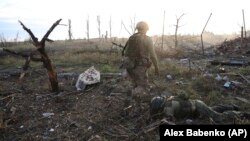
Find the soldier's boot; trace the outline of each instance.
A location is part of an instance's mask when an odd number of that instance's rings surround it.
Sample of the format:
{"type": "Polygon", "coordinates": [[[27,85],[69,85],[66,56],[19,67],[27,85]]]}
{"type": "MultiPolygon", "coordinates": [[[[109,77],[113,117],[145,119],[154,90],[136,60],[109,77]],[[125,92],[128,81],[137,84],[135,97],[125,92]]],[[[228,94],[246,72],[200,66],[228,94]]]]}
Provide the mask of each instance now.
{"type": "Polygon", "coordinates": [[[216,106],[214,106],[211,108],[217,112],[222,113],[226,111],[239,111],[240,108],[238,108],[240,107],[234,104],[229,104],[231,105],[225,104],[221,105],[223,104],[216,106]]]}

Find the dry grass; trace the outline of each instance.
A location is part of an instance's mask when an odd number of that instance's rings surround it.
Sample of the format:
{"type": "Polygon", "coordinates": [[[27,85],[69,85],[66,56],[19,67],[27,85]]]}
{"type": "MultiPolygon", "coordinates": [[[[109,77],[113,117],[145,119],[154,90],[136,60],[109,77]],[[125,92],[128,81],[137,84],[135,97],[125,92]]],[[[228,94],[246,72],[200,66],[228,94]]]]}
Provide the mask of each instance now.
{"type": "MultiPolygon", "coordinates": [[[[143,110],[136,107],[129,115],[124,115],[124,102],[128,95],[123,93],[124,89],[131,89],[131,84],[122,78],[102,78],[100,83],[89,87],[83,92],[75,92],[75,82],[76,78],[58,78],[61,93],[57,95],[50,93],[49,81],[45,69],[41,69],[42,65],[41,63],[32,62],[33,71],[25,76],[23,81],[18,83],[18,77],[14,76],[8,78],[0,77],[0,94],[1,98],[14,93],[13,97],[7,98],[0,102],[6,110],[6,117],[11,121],[6,129],[1,133],[3,139],[16,140],[87,140],[96,135],[101,136],[103,140],[159,140],[157,128],[147,133],[139,132],[146,129],[151,124],[156,121],[149,119],[148,105],[144,106],[143,110]],[[56,114],[50,118],[41,117],[44,112],[52,112],[56,114]],[[13,107],[17,109],[15,114],[10,109],[13,107]],[[49,130],[54,128],[54,133],[49,130]],[[111,95],[112,92],[119,95],[111,95]]],[[[154,85],[157,90],[157,95],[169,92],[172,95],[178,95],[183,92],[187,93],[191,99],[200,99],[210,106],[220,104],[228,104],[232,103],[240,106],[244,110],[249,111],[249,105],[240,101],[234,99],[235,96],[243,97],[249,99],[249,88],[245,84],[241,87],[226,89],[223,87],[224,81],[215,81],[214,77],[221,66],[208,66],[203,58],[196,58],[196,66],[189,67],[188,63],[180,63],[180,58],[185,57],[186,53],[180,52],[162,52],[162,56],[158,54],[159,58],[160,76],[155,76],[153,66],[149,71],[149,80],[154,85]],[[203,77],[204,72],[197,67],[201,67],[214,75],[210,77],[203,77]],[[167,79],[165,75],[171,75],[173,79],[167,79]],[[171,56],[178,53],[178,58],[171,56]]],[[[122,57],[120,52],[110,52],[110,43],[97,43],[78,40],[73,42],[65,41],[59,41],[48,45],[46,49],[58,73],[63,72],[81,72],[94,65],[101,73],[108,72],[118,72],[122,57]]],[[[20,66],[24,64],[24,59],[11,56],[5,56],[0,59],[1,66],[20,66]]],[[[229,67],[225,69],[231,73],[240,73],[244,75],[249,75],[249,67],[245,67],[233,68],[229,67]]],[[[227,76],[232,80],[236,80],[243,82],[242,78],[236,75],[227,76]]],[[[240,124],[249,124],[249,120],[243,119],[236,122],[240,124]]],[[[207,122],[206,119],[199,119],[200,123],[207,122]]]]}

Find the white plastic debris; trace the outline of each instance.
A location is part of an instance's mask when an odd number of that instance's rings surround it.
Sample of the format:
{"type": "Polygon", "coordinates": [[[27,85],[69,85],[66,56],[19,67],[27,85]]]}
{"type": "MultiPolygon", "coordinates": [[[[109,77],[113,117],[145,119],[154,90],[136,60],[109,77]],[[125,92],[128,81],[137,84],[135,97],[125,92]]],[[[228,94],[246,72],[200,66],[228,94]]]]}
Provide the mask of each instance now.
{"type": "Polygon", "coordinates": [[[43,113],[43,115],[42,113],[43,117],[50,117],[54,115],[54,113],[43,113]]]}
{"type": "Polygon", "coordinates": [[[23,128],[25,126],[21,125],[20,128],[23,128]]]}
{"type": "Polygon", "coordinates": [[[168,80],[172,80],[174,78],[170,75],[166,75],[166,77],[168,80]]]}
{"type": "Polygon", "coordinates": [[[187,123],[185,124],[191,125],[193,122],[193,120],[189,119],[188,118],[185,122],[187,123]]]}
{"type": "Polygon", "coordinates": [[[87,130],[92,130],[92,126],[89,126],[87,130]]]}
{"type": "Polygon", "coordinates": [[[229,88],[231,84],[231,82],[227,81],[224,85],[225,88],[229,88]]]}
{"type": "Polygon", "coordinates": [[[206,72],[203,74],[203,77],[213,77],[213,74],[206,72]]]}
{"type": "Polygon", "coordinates": [[[185,64],[189,62],[189,58],[183,58],[185,59],[180,59],[180,63],[185,64]]]}
{"type": "Polygon", "coordinates": [[[217,76],[214,78],[218,81],[221,81],[222,79],[222,78],[218,73],[217,76]]]}
{"type": "Polygon", "coordinates": [[[231,81],[233,85],[234,84],[235,86],[239,86],[243,83],[236,81],[231,81]]]}
{"type": "Polygon", "coordinates": [[[85,90],[83,89],[87,86],[85,85],[88,85],[94,84],[100,82],[100,72],[95,69],[93,65],[92,67],[91,67],[84,72],[80,74],[77,81],[75,87],[76,85],[77,90],[85,90]]]}
{"type": "Polygon", "coordinates": [[[222,79],[225,81],[228,81],[230,79],[226,76],[225,75],[222,79]]]}
{"type": "Polygon", "coordinates": [[[54,132],[54,129],[52,128],[48,131],[53,132],[54,132]]]}
{"type": "Polygon", "coordinates": [[[126,69],[123,69],[121,73],[122,77],[127,77],[128,75],[128,73],[126,69]]]}

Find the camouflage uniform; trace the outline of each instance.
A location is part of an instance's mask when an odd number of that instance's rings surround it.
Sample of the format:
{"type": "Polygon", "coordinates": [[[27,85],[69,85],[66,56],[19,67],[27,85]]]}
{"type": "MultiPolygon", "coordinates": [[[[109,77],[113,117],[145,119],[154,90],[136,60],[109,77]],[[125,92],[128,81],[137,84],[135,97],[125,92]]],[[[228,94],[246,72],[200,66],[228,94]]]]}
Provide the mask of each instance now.
{"type": "Polygon", "coordinates": [[[235,110],[238,110],[238,107],[230,105],[224,106],[219,106],[211,107],[207,106],[203,101],[197,100],[183,99],[179,97],[171,97],[164,102],[164,106],[162,110],[152,109],[152,102],[154,98],[152,99],[151,104],[151,114],[157,114],[153,111],[157,112],[161,111],[165,116],[170,117],[177,119],[183,119],[198,116],[196,115],[201,115],[206,116],[212,118],[215,122],[222,123],[220,122],[225,122],[228,120],[232,121],[236,118],[240,116],[248,115],[250,113],[245,113],[237,111],[235,110]]]}
{"type": "Polygon", "coordinates": [[[150,67],[152,63],[150,62],[152,61],[155,68],[158,73],[158,64],[156,54],[153,47],[153,43],[150,37],[145,34],[147,33],[143,32],[141,32],[138,29],[138,33],[133,34],[128,40],[125,46],[125,63],[125,67],[129,75],[133,81],[135,85],[135,87],[139,86],[146,87],[148,86],[148,76],[147,71],[150,67]]]}

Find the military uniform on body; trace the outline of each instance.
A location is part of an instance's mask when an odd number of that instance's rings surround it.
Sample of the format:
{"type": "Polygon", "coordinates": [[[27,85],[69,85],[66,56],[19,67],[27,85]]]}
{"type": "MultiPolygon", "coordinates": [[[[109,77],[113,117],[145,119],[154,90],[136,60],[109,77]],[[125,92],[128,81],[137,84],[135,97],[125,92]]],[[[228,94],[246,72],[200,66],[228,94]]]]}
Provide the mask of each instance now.
{"type": "Polygon", "coordinates": [[[153,117],[159,115],[163,115],[170,118],[178,119],[182,119],[193,118],[198,116],[201,115],[209,117],[218,123],[234,121],[234,119],[241,117],[248,117],[250,114],[246,112],[242,112],[238,111],[239,107],[235,105],[220,105],[211,107],[205,104],[203,101],[199,100],[189,99],[189,98],[185,92],[184,91],[181,95],[177,96],[172,96],[168,98],[164,97],[157,96],[153,98],[152,99],[150,105],[150,112],[153,117]]]}

